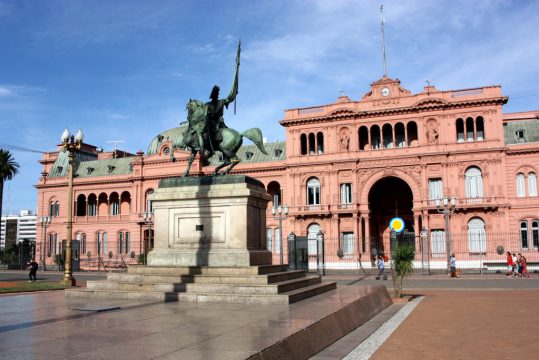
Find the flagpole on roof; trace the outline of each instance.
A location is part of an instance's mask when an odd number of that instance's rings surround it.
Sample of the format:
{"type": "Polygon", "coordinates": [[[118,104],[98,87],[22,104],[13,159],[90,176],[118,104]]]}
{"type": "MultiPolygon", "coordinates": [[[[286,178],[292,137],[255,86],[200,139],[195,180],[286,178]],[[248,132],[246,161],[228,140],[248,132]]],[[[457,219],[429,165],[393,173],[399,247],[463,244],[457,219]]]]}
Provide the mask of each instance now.
{"type": "Polygon", "coordinates": [[[381,22],[381,46],[382,50],[383,66],[384,71],[383,74],[385,78],[387,73],[386,68],[386,59],[385,44],[384,31],[384,27],[385,21],[383,15],[383,5],[380,6],[381,22]]]}

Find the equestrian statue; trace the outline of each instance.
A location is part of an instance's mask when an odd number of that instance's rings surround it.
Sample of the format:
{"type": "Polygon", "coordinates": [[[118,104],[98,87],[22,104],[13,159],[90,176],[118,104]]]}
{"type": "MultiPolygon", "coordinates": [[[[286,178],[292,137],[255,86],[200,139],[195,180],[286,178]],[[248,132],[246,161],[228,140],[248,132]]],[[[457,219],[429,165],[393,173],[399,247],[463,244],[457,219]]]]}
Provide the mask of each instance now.
{"type": "Polygon", "coordinates": [[[238,80],[240,60],[240,43],[238,43],[235,72],[232,88],[226,99],[219,99],[220,88],[216,85],[212,89],[209,102],[205,103],[198,100],[190,99],[186,106],[188,113],[188,127],[173,144],[173,148],[170,154],[174,160],[174,148],[185,149],[191,152],[186,170],[183,175],[185,177],[189,175],[190,168],[195,157],[198,152],[204,167],[209,164],[208,160],[218,151],[221,155],[222,162],[213,171],[212,176],[219,175],[226,175],[241,161],[237,156],[237,151],[242,146],[244,136],[252,141],[262,153],[267,154],[263,144],[263,139],[261,130],[257,128],[252,128],[240,133],[226,126],[223,116],[224,110],[231,102],[235,101],[238,93],[238,80]],[[223,172],[219,173],[220,169],[229,166],[223,172]]]}

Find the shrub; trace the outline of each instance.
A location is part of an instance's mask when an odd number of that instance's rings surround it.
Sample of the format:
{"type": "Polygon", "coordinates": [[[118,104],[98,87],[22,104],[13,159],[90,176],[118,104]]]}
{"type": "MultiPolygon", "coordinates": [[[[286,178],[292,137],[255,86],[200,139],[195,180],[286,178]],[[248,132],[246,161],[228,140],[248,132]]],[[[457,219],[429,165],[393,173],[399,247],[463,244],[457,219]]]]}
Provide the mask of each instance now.
{"type": "Polygon", "coordinates": [[[394,272],[393,276],[393,280],[394,290],[395,297],[402,297],[402,293],[403,285],[405,277],[412,273],[413,269],[413,262],[415,255],[415,250],[413,245],[407,244],[397,244],[394,250],[392,257],[392,264],[394,272]]]}

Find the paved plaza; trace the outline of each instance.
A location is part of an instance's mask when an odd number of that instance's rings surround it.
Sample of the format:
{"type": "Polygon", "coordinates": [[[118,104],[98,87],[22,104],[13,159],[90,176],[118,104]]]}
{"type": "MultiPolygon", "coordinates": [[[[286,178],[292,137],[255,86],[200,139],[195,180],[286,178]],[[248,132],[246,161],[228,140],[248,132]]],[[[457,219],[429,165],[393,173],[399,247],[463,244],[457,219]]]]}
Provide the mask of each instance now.
{"type": "MultiPolygon", "coordinates": [[[[325,311],[317,307],[318,297],[292,305],[264,305],[161,303],[66,299],[61,291],[0,296],[0,346],[3,358],[16,359],[247,359],[280,336],[299,331],[308,324],[307,314],[325,311]]],[[[499,276],[470,276],[452,280],[443,276],[413,276],[406,285],[406,292],[418,295],[412,302],[394,304],[354,331],[316,355],[312,359],[391,359],[397,354],[403,359],[495,359],[508,352],[518,358],[531,358],[539,352],[537,337],[539,333],[539,278],[533,275],[531,279],[516,279],[499,276]]],[[[339,282],[340,292],[352,292],[362,289],[361,285],[384,284],[391,290],[392,281],[382,281],[350,275],[330,275],[326,279],[339,282]]],[[[0,281],[25,279],[26,272],[0,272],[0,281]]],[[[62,275],[54,272],[39,272],[38,278],[51,280],[62,275]]],[[[86,273],[77,275],[80,280],[100,276],[86,273]]]]}

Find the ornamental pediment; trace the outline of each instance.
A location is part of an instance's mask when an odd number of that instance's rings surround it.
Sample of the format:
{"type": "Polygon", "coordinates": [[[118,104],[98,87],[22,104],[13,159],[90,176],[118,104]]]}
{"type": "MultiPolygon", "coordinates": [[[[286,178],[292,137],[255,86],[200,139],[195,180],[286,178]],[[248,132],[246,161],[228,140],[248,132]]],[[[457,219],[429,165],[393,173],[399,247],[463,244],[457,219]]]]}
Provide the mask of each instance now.
{"type": "Polygon", "coordinates": [[[348,108],[339,107],[330,111],[329,115],[352,115],[356,113],[356,112],[348,108]]]}
{"type": "Polygon", "coordinates": [[[428,99],[424,99],[420,100],[411,106],[414,107],[433,106],[446,105],[450,103],[446,100],[439,98],[426,98],[428,99]]]}

